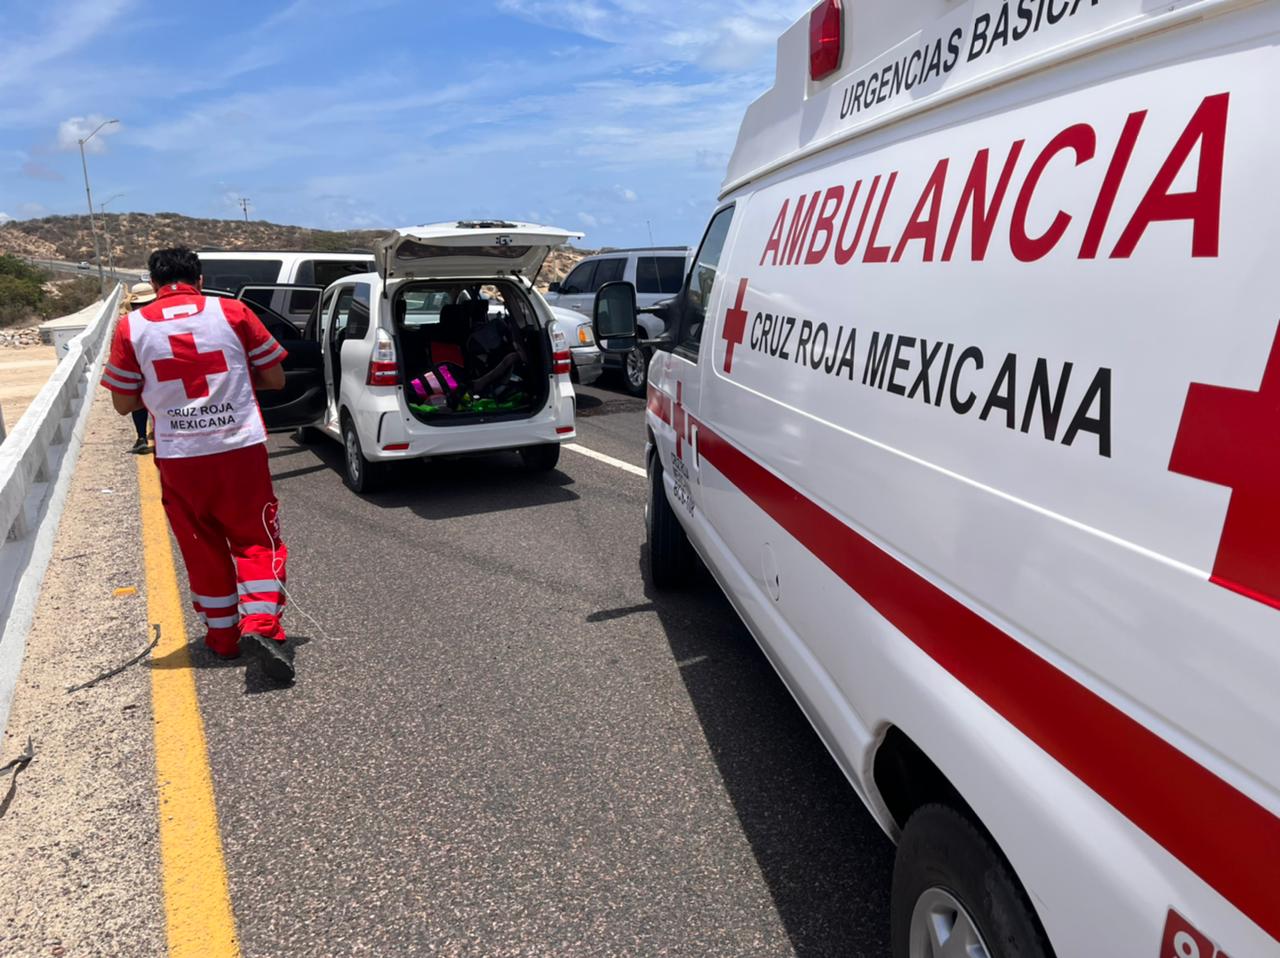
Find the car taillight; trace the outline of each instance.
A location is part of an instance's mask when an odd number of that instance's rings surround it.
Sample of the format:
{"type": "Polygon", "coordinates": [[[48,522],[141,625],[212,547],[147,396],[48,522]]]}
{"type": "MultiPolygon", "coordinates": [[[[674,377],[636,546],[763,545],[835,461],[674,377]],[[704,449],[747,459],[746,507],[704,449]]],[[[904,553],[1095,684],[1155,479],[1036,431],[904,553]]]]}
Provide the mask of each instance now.
{"type": "Polygon", "coordinates": [[[568,341],[563,331],[557,326],[551,330],[551,338],[553,350],[553,374],[559,375],[572,373],[572,355],[568,347],[568,341]]]}
{"type": "Polygon", "coordinates": [[[842,60],[843,12],[842,0],[824,0],[810,12],[810,79],[815,82],[821,81],[838,70],[842,60]]]}
{"type": "Polygon", "coordinates": [[[385,330],[378,329],[369,364],[366,384],[372,386],[399,386],[401,381],[394,341],[385,330]]]}

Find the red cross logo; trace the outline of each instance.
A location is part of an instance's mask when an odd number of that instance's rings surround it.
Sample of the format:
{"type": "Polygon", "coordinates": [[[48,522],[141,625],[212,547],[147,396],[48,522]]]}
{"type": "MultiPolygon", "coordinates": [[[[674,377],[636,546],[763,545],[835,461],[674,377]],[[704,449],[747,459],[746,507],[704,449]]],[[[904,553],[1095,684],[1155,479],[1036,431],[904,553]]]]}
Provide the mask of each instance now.
{"type": "Polygon", "coordinates": [[[1231,488],[1232,494],[1211,578],[1214,583],[1280,609],[1280,333],[1279,329],[1258,392],[1194,383],[1190,385],[1169,468],[1173,472],[1231,488]]]}
{"type": "Polygon", "coordinates": [[[210,394],[209,377],[229,371],[224,352],[218,351],[200,353],[192,333],[168,336],[174,358],[157,359],[153,364],[158,382],[182,381],[188,399],[194,400],[206,397],[210,394]]]}
{"type": "Polygon", "coordinates": [[[748,314],[743,307],[749,281],[748,278],[741,278],[738,289],[736,304],[726,312],[723,330],[723,337],[727,344],[723,370],[727,374],[731,372],[735,346],[740,344],[744,341],[748,314]]]}
{"type": "Polygon", "coordinates": [[[676,434],[676,456],[683,461],[683,443],[688,431],[688,419],[687,412],[683,404],[682,391],[683,386],[681,382],[676,383],[676,397],[672,417],[672,424],[676,434]]]}

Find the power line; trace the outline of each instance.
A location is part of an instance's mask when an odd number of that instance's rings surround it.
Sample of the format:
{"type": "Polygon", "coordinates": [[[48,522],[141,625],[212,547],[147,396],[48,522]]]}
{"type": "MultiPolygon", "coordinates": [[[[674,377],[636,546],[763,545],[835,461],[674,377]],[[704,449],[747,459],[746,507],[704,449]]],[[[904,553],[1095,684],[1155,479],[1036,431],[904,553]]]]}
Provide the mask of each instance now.
{"type": "Polygon", "coordinates": [[[241,197],[238,202],[243,212],[246,224],[249,220],[248,213],[251,201],[247,198],[241,197]]]}

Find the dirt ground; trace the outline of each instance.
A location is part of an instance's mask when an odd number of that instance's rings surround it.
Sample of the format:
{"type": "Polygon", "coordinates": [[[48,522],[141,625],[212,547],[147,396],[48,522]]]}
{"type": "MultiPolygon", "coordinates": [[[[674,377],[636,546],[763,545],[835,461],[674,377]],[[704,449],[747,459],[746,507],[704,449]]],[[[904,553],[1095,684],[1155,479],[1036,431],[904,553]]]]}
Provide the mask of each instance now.
{"type": "Polygon", "coordinates": [[[0,751],[0,765],[21,754],[30,735],[36,756],[22,772],[0,774],[0,954],[7,956],[154,956],[165,952],[164,905],[161,891],[149,671],[143,662],[84,691],[67,692],[134,657],[150,643],[140,539],[136,458],[127,453],[132,435],[128,419],[114,415],[105,391],[98,388],[88,433],[62,520],[0,751]],[[116,597],[118,588],[138,590],[116,597]]]}
{"type": "Polygon", "coordinates": [[[0,410],[2,410],[6,431],[11,431],[56,367],[57,361],[54,347],[49,344],[34,347],[8,348],[0,350],[0,410]]]}

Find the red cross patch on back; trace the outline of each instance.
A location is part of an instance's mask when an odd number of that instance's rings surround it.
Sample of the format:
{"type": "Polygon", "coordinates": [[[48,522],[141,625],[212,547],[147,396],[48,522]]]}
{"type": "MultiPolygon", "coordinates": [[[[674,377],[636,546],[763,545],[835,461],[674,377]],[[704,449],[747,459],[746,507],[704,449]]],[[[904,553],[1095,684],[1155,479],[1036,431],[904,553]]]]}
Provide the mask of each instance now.
{"type": "Polygon", "coordinates": [[[155,374],[158,382],[181,381],[188,399],[196,400],[210,395],[209,377],[229,372],[225,355],[222,351],[200,352],[195,342],[193,334],[185,333],[167,337],[174,357],[154,360],[155,374]]]}

